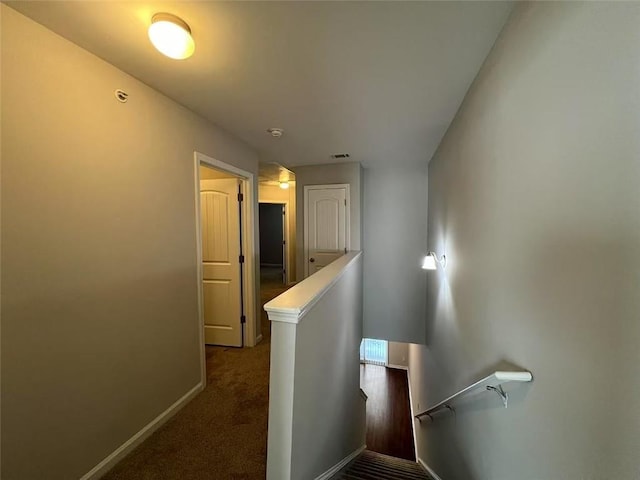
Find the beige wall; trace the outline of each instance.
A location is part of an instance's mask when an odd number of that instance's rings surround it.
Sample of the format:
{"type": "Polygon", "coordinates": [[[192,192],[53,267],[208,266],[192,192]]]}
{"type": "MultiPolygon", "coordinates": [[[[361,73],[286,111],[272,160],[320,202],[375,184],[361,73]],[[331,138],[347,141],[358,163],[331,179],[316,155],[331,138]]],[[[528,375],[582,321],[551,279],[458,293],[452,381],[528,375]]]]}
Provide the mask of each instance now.
{"type": "Polygon", "coordinates": [[[414,403],[424,409],[506,361],[532,370],[533,384],[512,386],[507,410],[495,394],[483,394],[457,407],[455,417],[443,412],[432,422],[416,423],[419,455],[445,480],[505,480],[598,479],[632,480],[638,478],[640,379],[638,373],[640,334],[640,135],[640,3],[536,2],[519,4],[474,83],[429,167],[429,247],[448,256],[446,271],[428,272],[426,345],[409,347],[414,403]]]}
{"type": "Polygon", "coordinates": [[[363,190],[362,185],[362,168],[359,163],[352,162],[339,164],[302,166],[292,168],[296,176],[296,196],[298,211],[296,216],[297,248],[296,258],[297,262],[297,277],[300,281],[304,276],[304,186],[313,185],[336,184],[350,184],[350,250],[361,250],[362,224],[361,215],[363,190]]]}
{"type": "Polygon", "coordinates": [[[66,480],[81,477],[184,394],[200,383],[194,196],[194,150],[257,174],[257,155],[240,142],[112,66],[2,5],[1,44],[2,152],[2,478],[66,480]],[[119,87],[130,93],[128,104],[117,103],[113,91],[119,87]]]}
{"type": "Polygon", "coordinates": [[[237,177],[229,173],[216,169],[203,166],[200,166],[199,170],[200,170],[200,180],[213,179],[220,179],[237,178],[237,177]]]}
{"type": "Polygon", "coordinates": [[[405,343],[393,342],[388,342],[388,364],[392,366],[401,366],[405,367],[408,366],[408,350],[409,344],[405,343]]]}
{"type": "Polygon", "coordinates": [[[287,202],[288,214],[288,237],[286,240],[288,244],[287,272],[288,271],[287,279],[289,283],[296,282],[296,216],[296,181],[289,181],[290,188],[285,190],[278,186],[259,184],[259,203],[272,203],[287,202]]]}

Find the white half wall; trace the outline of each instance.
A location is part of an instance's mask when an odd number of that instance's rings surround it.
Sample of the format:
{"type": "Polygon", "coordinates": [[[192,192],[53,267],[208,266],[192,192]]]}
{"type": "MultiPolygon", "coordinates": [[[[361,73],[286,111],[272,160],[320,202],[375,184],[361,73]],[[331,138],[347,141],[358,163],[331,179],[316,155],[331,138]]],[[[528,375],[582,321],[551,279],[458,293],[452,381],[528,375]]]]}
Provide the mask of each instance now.
{"type": "Polygon", "coordinates": [[[309,480],[320,476],[362,447],[365,442],[365,401],[360,394],[359,346],[362,335],[362,257],[360,252],[350,252],[301,282],[265,306],[272,324],[267,480],[309,480]]]}

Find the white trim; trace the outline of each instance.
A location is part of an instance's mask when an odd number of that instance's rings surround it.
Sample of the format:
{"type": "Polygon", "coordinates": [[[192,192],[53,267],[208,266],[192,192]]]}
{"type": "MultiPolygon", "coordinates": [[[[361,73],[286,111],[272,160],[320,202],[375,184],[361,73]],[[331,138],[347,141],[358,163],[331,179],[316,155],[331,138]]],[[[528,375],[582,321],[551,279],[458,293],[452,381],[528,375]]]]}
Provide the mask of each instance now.
{"type": "Polygon", "coordinates": [[[389,368],[398,369],[408,371],[408,367],[407,366],[391,364],[387,364],[386,367],[389,368]]]}
{"type": "Polygon", "coordinates": [[[82,480],[91,480],[100,478],[117,463],[134,449],[165,423],[198,394],[205,388],[205,384],[200,382],[163,412],[125,442],[88,472],[79,479],[82,480]]]}
{"type": "Polygon", "coordinates": [[[417,460],[420,465],[432,476],[434,480],[442,480],[442,478],[435,473],[421,458],[417,457],[417,460]]]}
{"type": "Polygon", "coordinates": [[[194,184],[195,196],[194,194],[195,207],[196,243],[196,258],[197,266],[196,271],[198,311],[198,335],[200,358],[200,374],[202,383],[206,383],[206,354],[204,332],[203,290],[202,250],[201,218],[200,201],[200,164],[197,153],[194,154],[195,162],[194,184]]]}
{"type": "Polygon", "coordinates": [[[366,402],[368,400],[368,396],[361,387],[359,390],[361,398],[366,402]]]}
{"type": "Polygon", "coordinates": [[[242,177],[246,179],[253,178],[254,174],[235,166],[206,155],[196,151],[195,153],[195,159],[199,162],[205,163],[210,166],[216,169],[224,171],[242,177]]]}
{"type": "Polygon", "coordinates": [[[201,357],[201,375],[204,382],[206,377],[206,359],[204,343],[204,314],[202,308],[203,295],[202,290],[202,253],[200,223],[200,168],[202,164],[236,175],[242,180],[242,192],[244,196],[243,208],[243,252],[245,257],[243,290],[246,321],[243,342],[244,346],[251,347],[255,346],[257,342],[258,324],[259,319],[256,313],[256,298],[255,265],[256,261],[255,232],[255,212],[256,208],[255,179],[254,174],[208,156],[196,151],[194,155],[194,167],[196,214],[197,271],[198,291],[198,327],[200,331],[201,357]]]}
{"type": "Polygon", "coordinates": [[[412,422],[411,423],[412,431],[414,446],[414,450],[415,458],[417,459],[419,458],[418,454],[418,450],[416,428],[416,424],[417,420],[414,415],[414,408],[411,381],[411,376],[409,368],[407,366],[407,376],[408,386],[410,405],[410,410],[412,422]]]}
{"type": "Polygon", "coordinates": [[[258,298],[258,293],[256,290],[256,264],[258,260],[257,251],[257,247],[255,242],[257,213],[257,186],[254,181],[254,175],[248,172],[245,173],[249,175],[243,183],[244,207],[243,224],[243,250],[245,258],[244,269],[244,290],[246,325],[244,343],[246,347],[254,347],[257,342],[257,335],[261,332],[260,323],[260,316],[256,309],[258,298]]]}
{"type": "Polygon", "coordinates": [[[350,252],[335,260],[328,265],[264,305],[270,321],[278,321],[288,323],[298,324],[308,312],[324,295],[344,274],[353,263],[362,255],[361,251],[350,252]]]}
{"type": "Polygon", "coordinates": [[[315,478],[314,480],[327,480],[329,479],[359,455],[366,449],[366,445],[364,445],[343,459],[328,470],[323,473],[315,478]]]}
{"type": "Polygon", "coordinates": [[[308,247],[309,243],[308,238],[308,205],[308,196],[310,190],[329,189],[345,189],[345,197],[346,201],[345,212],[345,247],[348,252],[350,249],[350,210],[351,206],[350,195],[350,184],[327,184],[325,185],[305,185],[303,188],[303,259],[304,263],[303,274],[306,279],[309,275],[309,254],[308,247]]]}

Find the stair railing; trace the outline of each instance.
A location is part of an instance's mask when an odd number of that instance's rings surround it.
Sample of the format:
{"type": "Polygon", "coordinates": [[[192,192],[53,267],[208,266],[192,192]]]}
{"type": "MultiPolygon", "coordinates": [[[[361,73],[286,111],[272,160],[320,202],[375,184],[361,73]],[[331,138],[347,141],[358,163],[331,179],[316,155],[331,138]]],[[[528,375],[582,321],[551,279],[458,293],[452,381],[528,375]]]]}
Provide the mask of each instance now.
{"type": "Polygon", "coordinates": [[[428,417],[432,419],[431,415],[439,410],[446,409],[453,411],[452,402],[456,399],[477,390],[493,391],[499,395],[506,409],[508,405],[508,395],[501,386],[504,384],[514,382],[531,382],[533,379],[531,372],[523,370],[521,371],[495,371],[490,375],[466,387],[434,405],[422,412],[415,415],[415,418],[421,421],[423,417],[428,417]]]}

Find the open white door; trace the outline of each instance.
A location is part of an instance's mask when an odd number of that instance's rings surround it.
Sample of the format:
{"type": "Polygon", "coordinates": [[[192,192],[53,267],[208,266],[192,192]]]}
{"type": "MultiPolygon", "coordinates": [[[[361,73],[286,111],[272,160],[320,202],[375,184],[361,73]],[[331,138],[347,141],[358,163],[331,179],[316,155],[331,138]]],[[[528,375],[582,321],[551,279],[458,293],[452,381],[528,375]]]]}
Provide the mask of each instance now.
{"type": "Polygon", "coordinates": [[[241,319],[242,314],[240,248],[240,225],[238,196],[240,179],[227,179],[203,180],[200,183],[203,287],[203,306],[205,337],[206,344],[242,347],[243,334],[241,319]]]}
{"type": "Polygon", "coordinates": [[[349,185],[345,184],[338,185],[304,186],[304,231],[305,263],[304,272],[307,277],[346,253],[349,248],[349,185]]]}

